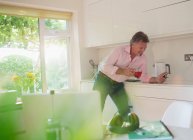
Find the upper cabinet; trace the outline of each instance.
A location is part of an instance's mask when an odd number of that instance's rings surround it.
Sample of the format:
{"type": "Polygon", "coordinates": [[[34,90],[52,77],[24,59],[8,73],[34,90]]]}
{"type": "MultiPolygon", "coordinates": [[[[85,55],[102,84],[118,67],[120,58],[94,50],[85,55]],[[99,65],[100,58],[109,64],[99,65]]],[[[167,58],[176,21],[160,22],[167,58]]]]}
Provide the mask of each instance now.
{"type": "Polygon", "coordinates": [[[134,0],[111,0],[112,2],[112,24],[113,24],[112,28],[113,34],[113,38],[112,43],[121,43],[128,42],[135,32],[139,31],[140,30],[141,20],[139,17],[141,16],[141,13],[138,12],[138,8],[136,6],[132,6],[136,4],[134,0]]]}
{"type": "Polygon", "coordinates": [[[130,39],[134,33],[141,30],[148,34],[152,38],[168,36],[183,34],[188,33],[193,33],[193,0],[144,0],[146,1],[136,0],[85,0],[84,6],[85,12],[85,24],[86,42],[86,46],[89,47],[101,46],[113,44],[129,42],[130,39]]]}
{"type": "Polygon", "coordinates": [[[193,19],[190,17],[193,17],[193,0],[146,0],[146,3],[143,4],[143,7],[141,7],[141,13],[142,17],[141,18],[143,31],[148,33],[150,37],[154,38],[168,36],[177,35],[189,33],[193,33],[193,19]]]}
{"type": "Polygon", "coordinates": [[[100,46],[107,44],[111,44],[112,42],[112,11],[111,0],[86,0],[85,3],[85,23],[86,45],[87,47],[100,46]]]}

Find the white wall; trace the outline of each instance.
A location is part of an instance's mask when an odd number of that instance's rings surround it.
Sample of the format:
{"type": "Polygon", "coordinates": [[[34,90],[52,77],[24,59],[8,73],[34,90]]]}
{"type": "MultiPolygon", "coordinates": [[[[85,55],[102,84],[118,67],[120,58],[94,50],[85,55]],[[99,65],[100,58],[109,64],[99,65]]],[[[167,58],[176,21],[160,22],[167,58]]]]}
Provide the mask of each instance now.
{"type": "Polygon", "coordinates": [[[93,59],[98,61],[98,54],[96,49],[86,49],[84,43],[84,35],[83,28],[84,30],[83,21],[83,0],[34,0],[0,0],[1,3],[5,3],[24,6],[29,6],[39,8],[43,8],[56,10],[67,11],[73,12],[73,27],[74,39],[73,37],[74,43],[72,44],[73,50],[72,56],[73,62],[72,76],[74,77],[72,82],[74,86],[73,87],[77,89],[78,88],[79,88],[80,79],[85,79],[90,78],[90,73],[92,72],[92,68],[89,64],[88,61],[89,59],[93,59]]]}
{"type": "MultiPolygon", "coordinates": [[[[191,35],[186,35],[177,37],[173,37],[154,39],[150,39],[150,43],[148,44],[148,48],[145,53],[146,53],[147,58],[148,62],[148,73],[153,76],[154,76],[154,72],[153,65],[155,62],[159,62],[161,61],[170,64],[171,68],[171,75],[169,75],[169,77],[168,81],[171,81],[175,83],[181,83],[179,82],[186,83],[193,83],[193,62],[188,61],[184,61],[184,54],[187,54],[192,53],[193,55],[193,34],[191,35]]],[[[99,61],[101,61],[104,57],[110,53],[115,46],[114,47],[110,47],[102,48],[99,49],[99,61]]]]}
{"type": "Polygon", "coordinates": [[[189,83],[193,83],[193,62],[188,61],[184,61],[184,54],[193,54],[193,33],[192,35],[186,36],[182,36],[175,39],[169,39],[159,40],[152,42],[151,47],[152,45],[153,58],[155,62],[158,61],[162,61],[170,64],[171,66],[171,71],[170,80],[172,80],[184,82],[189,83]]]}

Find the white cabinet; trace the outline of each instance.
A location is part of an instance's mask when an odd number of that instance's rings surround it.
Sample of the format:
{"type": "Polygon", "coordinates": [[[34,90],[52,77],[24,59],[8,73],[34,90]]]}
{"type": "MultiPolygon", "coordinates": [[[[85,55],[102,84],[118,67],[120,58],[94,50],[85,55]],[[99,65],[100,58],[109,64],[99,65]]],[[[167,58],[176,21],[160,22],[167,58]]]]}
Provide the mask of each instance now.
{"type": "Polygon", "coordinates": [[[135,1],[131,0],[112,0],[112,11],[113,31],[113,43],[118,43],[129,42],[130,39],[133,35],[135,33],[141,29],[140,26],[141,25],[140,16],[141,13],[137,12],[139,11],[137,6],[133,6],[136,4],[135,1]]]}
{"type": "Polygon", "coordinates": [[[138,114],[139,118],[144,121],[160,120],[162,117],[166,109],[169,105],[171,103],[174,101],[179,100],[186,101],[192,103],[193,103],[193,95],[192,97],[193,90],[193,86],[188,87],[188,86],[163,85],[149,84],[126,84],[126,90],[127,88],[129,94],[131,95],[132,99],[133,108],[135,113],[138,114]]]}
{"type": "Polygon", "coordinates": [[[162,117],[164,113],[164,112],[168,106],[172,101],[170,100],[161,99],[153,98],[149,98],[145,97],[135,96],[133,103],[134,101],[134,112],[138,115],[141,120],[148,121],[153,121],[160,120],[162,117]]]}
{"type": "Polygon", "coordinates": [[[85,14],[85,23],[86,45],[87,47],[91,47],[108,45],[113,44],[129,42],[130,38],[132,37],[134,33],[140,30],[146,33],[152,38],[162,37],[169,36],[177,35],[189,33],[193,33],[193,1],[185,0],[187,1],[179,0],[144,0],[146,1],[136,0],[85,0],[85,6],[84,4],[85,14]]]}
{"type": "MultiPolygon", "coordinates": [[[[160,84],[153,84],[133,83],[129,83],[125,82],[125,88],[128,94],[129,100],[129,105],[133,105],[133,111],[138,115],[141,120],[146,121],[160,120],[162,117],[166,109],[169,105],[171,103],[174,101],[185,101],[189,102],[193,104],[193,86],[174,85],[160,84]]],[[[108,122],[113,116],[117,109],[112,100],[108,97],[106,101],[105,106],[103,113],[103,118],[104,122],[108,122]]],[[[92,89],[88,87],[91,86],[91,83],[87,82],[81,82],[81,86],[85,87],[85,85],[88,85],[87,88],[82,88],[82,90],[85,90],[92,89]]],[[[92,86],[93,86],[93,82],[92,82],[92,86]]]]}
{"type": "Polygon", "coordinates": [[[147,33],[150,37],[156,38],[157,37],[177,35],[188,33],[192,33],[193,31],[193,19],[190,17],[193,17],[193,1],[182,2],[182,0],[172,0],[166,1],[160,0],[156,1],[152,0],[147,0],[145,5],[143,5],[144,7],[141,12],[142,12],[142,16],[141,18],[143,22],[141,25],[142,25],[143,31],[147,33]]]}
{"type": "Polygon", "coordinates": [[[103,45],[112,44],[112,19],[111,4],[111,0],[87,0],[85,3],[85,28],[86,46],[89,47],[101,46],[103,45]]]}
{"type": "Polygon", "coordinates": [[[119,1],[115,0],[85,0],[85,6],[84,4],[85,12],[85,30],[86,46],[88,47],[92,47],[101,46],[119,43],[129,42],[129,41],[131,37],[136,31],[140,30],[139,18],[135,15],[137,14],[135,11],[138,7],[133,7],[132,2],[132,0],[123,0],[119,1]],[[135,14],[134,16],[133,14],[134,12],[135,14]]]}
{"type": "Polygon", "coordinates": [[[122,0],[120,1],[112,0],[113,22],[113,36],[117,35],[118,40],[116,41],[120,42],[124,41],[124,36],[129,42],[129,38],[136,32],[140,30],[144,31],[146,33],[152,38],[177,35],[188,33],[193,33],[193,17],[193,9],[193,1],[191,1],[185,0],[187,1],[179,0],[147,0],[143,1],[139,0],[122,0]]]}

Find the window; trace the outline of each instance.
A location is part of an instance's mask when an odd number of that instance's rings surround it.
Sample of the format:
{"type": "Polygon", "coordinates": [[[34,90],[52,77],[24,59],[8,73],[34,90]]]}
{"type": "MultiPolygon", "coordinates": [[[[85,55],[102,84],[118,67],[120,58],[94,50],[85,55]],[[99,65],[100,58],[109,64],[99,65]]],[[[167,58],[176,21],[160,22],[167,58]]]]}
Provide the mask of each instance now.
{"type": "Polygon", "coordinates": [[[46,73],[46,79],[48,87],[48,89],[68,89],[69,87],[69,80],[70,80],[68,76],[69,70],[68,52],[69,50],[70,33],[69,30],[69,22],[66,20],[44,19],[46,20],[41,20],[39,21],[43,23],[41,25],[40,23],[40,28],[44,30],[42,35],[44,40],[45,65],[46,67],[45,71],[46,73]]]}
{"type": "MultiPolygon", "coordinates": [[[[60,11],[59,14],[49,11],[49,17],[45,16],[48,11],[38,12],[37,9],[22,8],[27,13],[23,15],[19,15],[19,11],[18,7],[11,7],[6,8],[7,15],[6,13],[0,14],[0,75],[5,80],[1,80],[0,85],[1,89],[6,90],[16,90],[20,93],[24,92],[37,93],[44,93],[48,90],[55,89],[70,89],[70,80],[71,80],[69,76],[70,68],[69,56],[70,46],[71,30],[69,14],[62,15],[60,11]],[[18,16],[13,14],[18,13],[18,16]],[[54,17],[50,17],[51,14],[54,17]],[[44,15],[45,17],[41,16],[44,15]]],[[[1,8],[0,12],[1,13],[2,7],[1,8]]]]}

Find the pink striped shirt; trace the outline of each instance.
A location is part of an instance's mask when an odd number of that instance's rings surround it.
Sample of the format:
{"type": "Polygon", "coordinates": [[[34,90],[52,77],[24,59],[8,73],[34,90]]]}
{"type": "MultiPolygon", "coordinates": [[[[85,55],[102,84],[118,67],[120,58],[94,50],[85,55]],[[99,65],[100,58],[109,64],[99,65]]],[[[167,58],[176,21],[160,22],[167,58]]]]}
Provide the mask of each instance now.
{"type": "Polygon", "coordinates": [[[140,69],[142,72],[142,76],[141,74],[140,80],[143,82],[148,82],[150,78],[150,76],[148,76],[147,71],[146,63],[146,58],[144,54],[140,56],[136,56],[132,61],[131,58],[130,51],[130,47],[128,44],[127,46],[123,46],[115,48],[110,55],[105,58],[100,65],[99,70],[109,77],[113,80],[117,81],[118,82],[123,82],[128,79],[129,79],[129,77],[124,75],[116,74],[116,72],[119,67],[122,68],[131,68],[140,69]]]}

